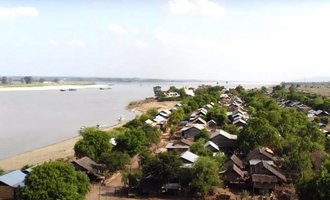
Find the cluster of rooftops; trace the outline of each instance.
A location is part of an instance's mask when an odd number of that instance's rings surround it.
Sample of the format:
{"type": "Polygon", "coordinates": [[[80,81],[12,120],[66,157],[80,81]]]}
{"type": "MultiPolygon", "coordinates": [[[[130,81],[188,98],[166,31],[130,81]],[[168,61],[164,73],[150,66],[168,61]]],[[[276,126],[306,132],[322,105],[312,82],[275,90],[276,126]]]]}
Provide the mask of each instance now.
{"type": "MultiPolygon", "coordinates": [[[[278,101],[281,107],[293,107],[305,113],[310,121],[312,121],[316,119],[317,118],[321,118],[325,116],[330,116],[330,113],[324,110],[315,110],[309,106],[308,106],[304,104],[299,101],[295,101],[289,100],[279,99],[278,101]]],[[[322,131],[328,136],[330,136],[330,128],[328,128],[326,127],[326,123],[322,122],[322,118],[321,121],[319,123],[321,131],[322,131]]]]}

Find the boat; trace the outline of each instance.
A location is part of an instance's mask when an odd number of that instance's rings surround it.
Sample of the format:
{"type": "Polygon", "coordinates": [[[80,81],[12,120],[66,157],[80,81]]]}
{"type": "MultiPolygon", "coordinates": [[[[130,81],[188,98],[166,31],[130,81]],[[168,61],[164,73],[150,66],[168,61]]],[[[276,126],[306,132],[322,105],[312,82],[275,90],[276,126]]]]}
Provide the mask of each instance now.
{"type": "Polygon", "coordinates": [[[77,91],[77,89],[71,88],[69,88],[68,91],[77,91]]]}
{"type": "Polygon", "coordinates": [[[109,90],[113,88],[109,87],[101,87],[98,89],[103,90],[109,90]]]}
{"type": "Polygon", "coordinates": [[[61,92],[67,91],[64,89],[60,89],[61,92]]]}
{"type": "Polygon", "coordinates": [[[123,122],[125,119],[122,114],[118,119],[119,122],[123,122]]]}

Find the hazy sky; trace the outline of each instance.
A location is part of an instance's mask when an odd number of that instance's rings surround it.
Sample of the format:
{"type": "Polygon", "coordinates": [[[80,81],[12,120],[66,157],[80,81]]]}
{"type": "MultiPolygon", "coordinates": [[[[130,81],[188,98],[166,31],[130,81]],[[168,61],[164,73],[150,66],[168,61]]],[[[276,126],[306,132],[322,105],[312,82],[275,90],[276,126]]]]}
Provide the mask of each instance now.
{"type": "Polygon", "coordinates": [[[308,1],[270,0],[80,0],[53,1],[41,0],[0,0],[0,75],[96,76],[105,77],[125,77],[190,79],[269,81],[281,81],[311,77],[330,76],[330,2],[313,0],[308,1]]]}

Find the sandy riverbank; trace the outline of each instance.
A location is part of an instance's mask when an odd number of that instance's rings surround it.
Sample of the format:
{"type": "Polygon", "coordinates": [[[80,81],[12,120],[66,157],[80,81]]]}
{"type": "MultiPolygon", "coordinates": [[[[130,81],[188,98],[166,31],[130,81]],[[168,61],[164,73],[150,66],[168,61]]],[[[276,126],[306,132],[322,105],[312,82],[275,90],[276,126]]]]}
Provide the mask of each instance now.
{"type": "Polygon", "coordinates": [[[178,102],[179,101],[168,101],[158,102],[156,99],[152,98],[147,98],[144,100],[134,101],[130,102],[127,108],[132,111],[135,112],[143,113],[152,108],[156,108],[158,110],[165,109],[169,109],[174,107],[178,102]]]}
{"type": "Polygon", "coordinates": [[[45,90],[60,90],[62,89],[67,90],[71,88],[76,89],[85,89],[96,88],[105,87],[105,85],[48,85],[46,86],[40,86],[22,87],[0,87],[0,92],[9,91],[28,91],[45,90]]]}
{"type": "MultiPolygon", "coordinates": [[[[72,138],[44,147],[27,152],[5,159],[0,161],[0,168],[6,171],[8,170],[19,169],[25,165],[29,164],[30,165],[36,165],[47,161],[59,159],[65,159],[74,157],[74,150],[73,148],[75,144],[82,136],[78,136],[73,138],[72,138]]],[[[147,101],[144,100],[140,101],[136,101],[135,103],[128,107],[131,110],[137,112],[145,112],[151,108],[164,109],[168,109],[173,107],[178,102],[158,102],[155,100],[149,100],[147,101]]],[[[104,129],[105,131],[109,131],[116,127],[122,126],[125,123],[121,123],[104,129]]]]}

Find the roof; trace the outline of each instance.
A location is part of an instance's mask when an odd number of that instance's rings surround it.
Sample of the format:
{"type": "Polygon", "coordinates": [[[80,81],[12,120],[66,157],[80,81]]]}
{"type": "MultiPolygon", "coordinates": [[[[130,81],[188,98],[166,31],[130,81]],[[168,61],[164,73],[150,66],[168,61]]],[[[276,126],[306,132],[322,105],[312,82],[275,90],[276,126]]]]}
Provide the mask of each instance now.
{"type": "Polygon", "coordinates": [[[101,165],[97,163],[88,157],[84,157],[82,158],[81,158],[77,160],[73,161],[76,164],[88,171],[88,172],[97,174],[97,168],[101,166],[101,165]]]}
{"type": "Polygon", "coordinates": [[[205,147],[210,146],[217,150],[218,151],[220,151],[219,147],[217,146],[219,145],[217,145],[211,141],[209,141],[205,143],[204,146],[205,147]]]}
{"type": "Polygon", "coordinates": [[[244,168],[244,165],[242,160],[238,158],[234,153],[230,158],[231,161],[240,168],[244,168]]]}
{"type": "Polygon", "coordinates": [[[153,120],[158,123],[159,122],[166,121],[166,120],[163,116],[159,115],[157,115],[153,120]]]}
{"type": "Polygon", "coordinates": [[[238,167],[234,164],[232,170],[233,168],[233,172],[234,171],[242,178],[244,178],[246,173],[245,173],[238,167]]]}
{"type": "Polygon", "coordinates": [[[181,158],[192,163],[193,163],[197,160],[199,156],[189,151],[185,151],[187,152],[183,152],[180,157],[181,158]]]}
{"type": "Polygon", "coordinates": [[[169,143],[166,145],[166,149],[189,149],[189,146],[187,145],[176,145],[173,143],[169,143]]]}
{"type": "Polygon", "coordinates": [[[217,136],[220,135],[221,135],[229,139],[233,140],[237,140],[237,135],[234,135],[227,132],[223,130],[218,130],[214,132],[213,132],[210,137],[210,139],[212,139],[217,136]]]}
{"type": "Polygon", "coordinates": [[[265,168],[276,176],[282,180],[286,182],[287,180],[285,176],[281,173],[266,162],[264,161],[262,161],[262,164],[264,168],[265,168]]]}
{"type": "Polygon", "coordinates": [[[117,144],[116,139],[115,138],[111,138],[110,141],[110,143],[114,146],[118,145],[117,144]]]}
{"type": "Polygon", "coordinates": [[[176,143],[183,143],[189,146],[190,146],[194,143],[193,142],[189,140],[182,138],[184,139],[182,139],[176,143]]]}
{"type": "Polygon", "coordinates": [[[200,117],[198,117],[198,118],[192,121],[192,123],[202,122],[200,123],[205,124],[206,124],[206,121],[200,117]]]}
{"type": "Polygon", "coordinates": [[[11,187],[15,188],[20,187],[24,187],[24,181],[27,174],[26,174],[19,170],[15,170],[15,171],[10,172],[1,176],[0,177],[0,182],[1,182],[11,187]]]}
{"type": "MultiPolygon", "coordinates": [[[[262,162],[262,160],[256,159],[251,159],[253,160],[249,160],[249,165],[256,165],[261,162],[262,162]]],[[[268,161],[263,161],[265,162],[270,165],[271,165],[275,166],[274,162],[271,160],[266,160],[268,161]]]]}
{"type": "Polygon", "coordinates": [[[231,123],[236,124],[240,122],[246,125],[248,123],[246,121],[240,118],[239,118],[235,120],[231,123]]]}
{"type": "Polygon", "coordinates": [[[273,160],[274,162],[274,158],[273,155],[269,154],[271,153],[266,152],[264,148],[257,148],[253,150],[254,151],[249,152],[246,158],[247,160],[251,160],[254,159],[257,154],[261,154],[268,158],[269,160],[273,160]]]}

